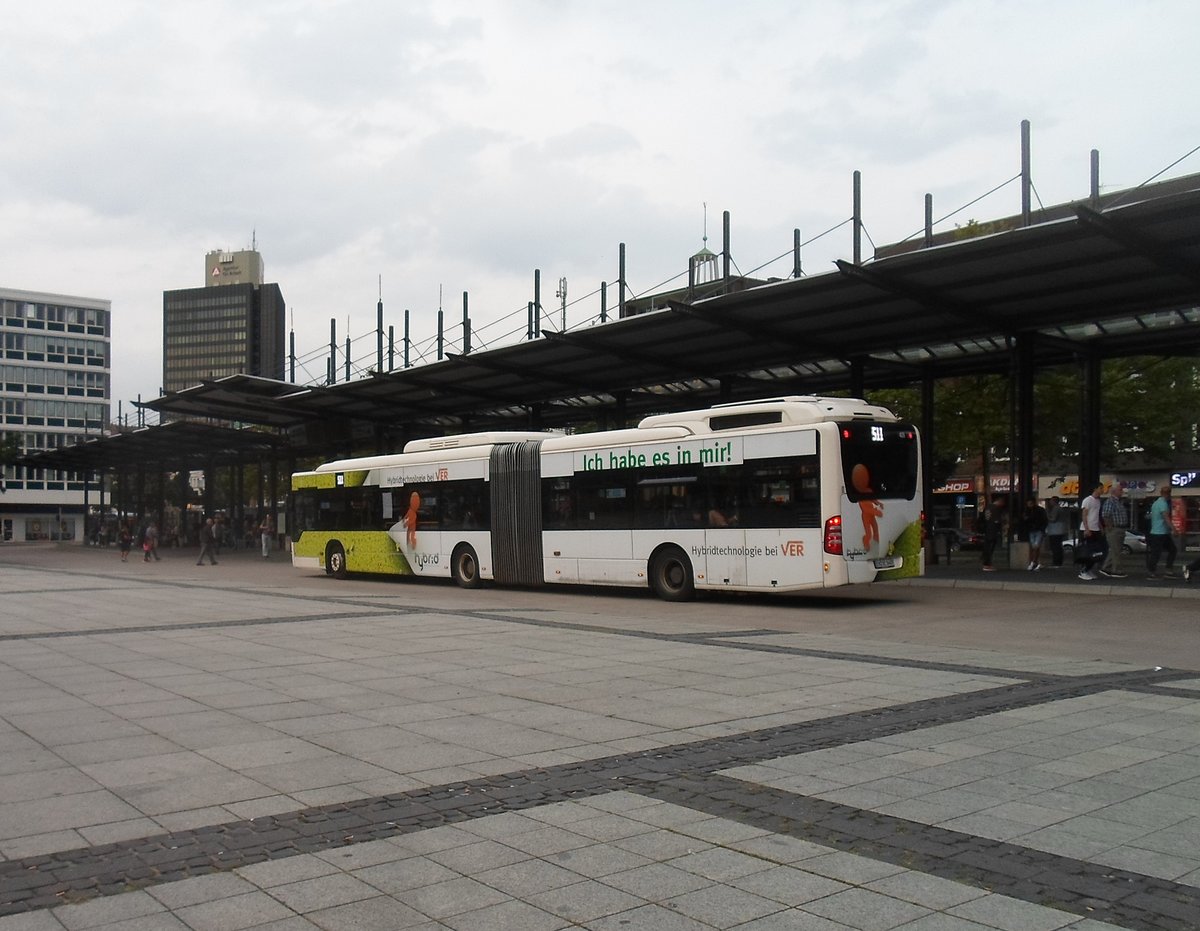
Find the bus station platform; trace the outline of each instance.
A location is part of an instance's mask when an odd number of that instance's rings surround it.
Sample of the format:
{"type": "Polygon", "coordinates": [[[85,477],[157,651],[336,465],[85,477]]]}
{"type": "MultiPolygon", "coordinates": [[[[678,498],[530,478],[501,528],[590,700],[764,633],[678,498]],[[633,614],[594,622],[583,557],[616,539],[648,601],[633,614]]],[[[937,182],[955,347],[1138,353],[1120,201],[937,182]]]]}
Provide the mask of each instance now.
{"type": "Polygon", "coordinates": [[[512,929],[828,931],[1195,929],[1200,904],[1200,634],[1192,584],[1130,579],[1083,583],[1069,570],[983,572],[965,557],[916,580],[787,597],[711,596],[683,605],[614,589],[460,589],[445,583],[326,577],[250,551],[221,553],[216,566],[195,564],[196,550],[164,551],[161,562],[120,561],[114,549],[30,545],[0,548],[0,931],[179,929],[512,929]]]}

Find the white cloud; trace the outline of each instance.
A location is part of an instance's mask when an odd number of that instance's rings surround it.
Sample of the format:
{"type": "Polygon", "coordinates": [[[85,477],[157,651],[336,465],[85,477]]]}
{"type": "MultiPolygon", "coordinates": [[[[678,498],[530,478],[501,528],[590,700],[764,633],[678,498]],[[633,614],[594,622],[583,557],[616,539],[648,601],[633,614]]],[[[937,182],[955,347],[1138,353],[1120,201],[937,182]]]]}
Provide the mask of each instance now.
{"type": "MultiPolygon", "coordinates": [[[[159,383],[162,290],[200,285],[204,251],[248,246],[253,233],[293,312],[301,352],[325,346],[330,316],[357,335],[372,328],[380,274],[391,324],[409,306],[417,336],[432,337],[439,285],[448,316],[457,321],[467,289],[476,328],[511,313],[518,329],[539,267],[547,306],[562,275],[574,299],[617,277],[617,243],[627,242],[630,284],[639,291],[683,272],[702,235],[702,204],[708,202],[709,247],[719,250],[721,210],[732,211],[734,258],[744,272],[789,251],[795,226],[806,239],[850,217],[852,170],[862,170],[866,229],[879,244],[919,230],[928,191],[940,217],[1018,173],[1020,119],[1033,121],[1034,185],[1047,204],[1087,194],[1089,149],[1100,148],[1106,186],[1136,185],[1197,144],[1200,120],[1179,98],[1194,82],[1192,57],[1200,10],[1189,2],[906,0],[598,3],[507,0],[388,3],[383,0],[273,0],[258,4],[53,1],[6,11],[0,66],[0,283],[13,287],[107,298],[114,302],[114,398],[153,394],[159,383]]],[[[805,269],[815,273],[851,251],[845,227],[805,247],[805,269]]],[[[1011,185],[955,219],[1015,213],[1018,192],[1011,185]]],[[[599,309],[595,300],[570,312],[581,321],[599,309]]],[[[788,258],[763,273],[787,274],[788,258]]],[[[1171,172],[1200,171],[1196,158],[1171,172]]]]}

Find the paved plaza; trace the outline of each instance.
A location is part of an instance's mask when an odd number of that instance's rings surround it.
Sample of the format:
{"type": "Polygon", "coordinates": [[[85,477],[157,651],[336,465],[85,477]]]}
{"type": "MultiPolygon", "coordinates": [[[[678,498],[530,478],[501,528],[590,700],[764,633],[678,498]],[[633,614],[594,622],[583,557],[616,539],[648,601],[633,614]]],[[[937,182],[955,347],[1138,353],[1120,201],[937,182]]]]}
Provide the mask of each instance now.
{"type": "Polygon", "coordinates": [[[1006,929],[1200,929],[1200,582],[1093,584],[1062,574],[978,573],[970,563],[932,568],[927,579],[790,597],[709,597],[675,606],[644,593],[591,589],[462,591],[448,584],[355,578],[339,582],[246,552],[223,554],[218,566],[195,566],[195,551],[167,551],[161,563],[120,562],[114,550],[34,545],[0,548],[0,931],[180,929],[420,929],[651,931],[722,928],[744,931],[1006,929]]]}

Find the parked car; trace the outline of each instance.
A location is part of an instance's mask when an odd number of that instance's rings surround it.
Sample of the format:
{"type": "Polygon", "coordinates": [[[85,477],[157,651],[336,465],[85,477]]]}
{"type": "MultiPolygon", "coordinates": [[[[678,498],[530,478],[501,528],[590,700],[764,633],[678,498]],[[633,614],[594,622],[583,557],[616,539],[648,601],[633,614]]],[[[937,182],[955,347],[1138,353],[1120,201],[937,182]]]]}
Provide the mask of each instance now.
{"type": "MultiPolygon", "coordinates": [[[[1122,545],[1123,554],[1142,553],[1147,551],[1146,535],[1127,530],[1122,545]]],[[[1075,541],[1071,539],[1065,539],[1063,544],[1064,554],[1068,557],[1073,555],[1075,541]]]]}
{"type": "Polygon", "coordinates": [[[934,530],[935,537],[950,551],[967,550],[982,550],[982,535],[976,531],[962,528],[942,527],[934,530]]]}

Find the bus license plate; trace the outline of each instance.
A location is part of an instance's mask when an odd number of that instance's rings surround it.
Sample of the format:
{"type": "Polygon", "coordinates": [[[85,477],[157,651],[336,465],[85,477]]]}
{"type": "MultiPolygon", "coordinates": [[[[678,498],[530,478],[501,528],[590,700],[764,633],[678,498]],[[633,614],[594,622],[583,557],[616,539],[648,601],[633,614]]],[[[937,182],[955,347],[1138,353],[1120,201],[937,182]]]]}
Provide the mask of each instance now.
{"type": "Polygon", "coordinates": [[[902,557],[890,556],[874,560],[874,567],[878,570],[886,570],[899,568],[903,565],[903,561],[902,557]]]}

